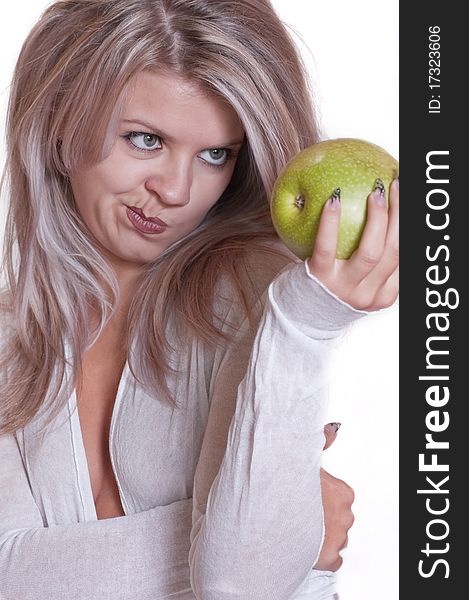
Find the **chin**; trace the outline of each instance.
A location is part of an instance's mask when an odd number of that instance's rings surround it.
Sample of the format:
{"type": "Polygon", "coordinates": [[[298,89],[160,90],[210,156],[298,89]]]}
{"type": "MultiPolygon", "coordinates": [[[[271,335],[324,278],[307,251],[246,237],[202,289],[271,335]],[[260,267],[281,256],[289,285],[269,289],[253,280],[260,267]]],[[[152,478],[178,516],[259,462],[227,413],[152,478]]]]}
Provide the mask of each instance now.
{"type": "Polygon", "coordinates": [[[123,252],[122,249],[116,249],[102,248],[102,253],[103,255],[115,269],[134,267],[137,268],[142,267],[153,262],[161,255],[162,251],[155,252],[151,253],[147,252],[134,252],[136,253],[123,252]]]}

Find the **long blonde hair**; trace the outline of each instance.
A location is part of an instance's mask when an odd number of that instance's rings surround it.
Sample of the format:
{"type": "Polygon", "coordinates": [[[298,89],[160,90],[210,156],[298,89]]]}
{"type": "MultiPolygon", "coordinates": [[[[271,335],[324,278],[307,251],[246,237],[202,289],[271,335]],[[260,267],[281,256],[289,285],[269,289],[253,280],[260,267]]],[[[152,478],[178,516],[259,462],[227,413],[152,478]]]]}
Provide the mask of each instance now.
{"type": "Polygon", "coordinates": [[[102,160],[110,150],[108,139],[132,80],[140,71],[164,69],[186,78],[227,101],[239,115],[247,135],[230,184],[198,228],[146,267],[130,310],[128,340],[138,339],[141,352],[128,358],[133,373],[146,388],[171,402],[165,381],[171,350],[166,329],[170,320],[209,344],[223,337],[213,313],[213,297],[221,273],[231,281],[249,315],[248,293],[249,284],[248,249],[269,250],[264,241],[275,238],[269,211],[269,195],[278,172],[293,155],[319,139],[307,73],[286,26],[279,19],[268,0],[59,0],[50,4],[27,37],[19,57],[13,77],[7,122],[7,160],[3,183],[8,187],[9,205],[6,225],[3,274],[7,285],[0,298],[0,314],[9,327],[2,327],[0,433],[11,432],[28,424],[49,397],[52,418],[65,403],[81,365],[83,353],[98,336],[118,301],[119,288],[113,271],[93,243],[74,205],[68,174],[77,167],[102,160]],[[102,318],[97,330],[89,331],[89,306],[97,306],[102,318]],[[66,381],[66,339],[74,378],[66,381]]]}

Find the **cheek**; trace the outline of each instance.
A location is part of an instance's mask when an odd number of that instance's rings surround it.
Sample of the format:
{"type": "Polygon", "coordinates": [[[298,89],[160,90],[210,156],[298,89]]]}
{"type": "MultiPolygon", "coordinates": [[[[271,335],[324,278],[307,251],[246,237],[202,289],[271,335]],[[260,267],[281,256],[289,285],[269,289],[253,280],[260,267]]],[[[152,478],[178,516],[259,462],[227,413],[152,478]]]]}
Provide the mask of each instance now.
{"type": "Polygon", "coordinates": [[[200,215],[204,216],[216,203],[222,195],[229,182],[221,181],[214,182],[213,179],[208,179],[199,186],[197,192],[194,196],[193,209],[194,216],[196,217],[200,215]]]}
{"type": "Polygon", "coordinates": [[[221,176],[214,182],[212,178],[205,179],[203,186],[203,194],[205,198],[210,199],[209,203],[208,209],[212,207],[218,200],[222,195],[228,186],[232,178],[234,171],[235,165],[233,164],[230,169],[227,169],[225,173],[221,176]]]}
{"type": "Polygon", "coordinates": [[[142,169],[138,169],[138,165],[114,163],[103,164],[96,168],[96,172],[91,175],[89,179],[91,185],[95,190],[99,190],[101,194],[117,194],[127,192],[136,188],[142,180],[142,169]]]}
{"type": "Polygon", "coordinates": [[[132,172],[130,169],[121,167],[112,167],[109,165],[101,165],[98,167],[94,167],[71,177],[71,185],[77,207],[82,214],[88,214],[94,209],[105,203],[106,199],[111,199],[115,196],[131,191],[137,187],[139,180],[138,173],[132,172]]]}

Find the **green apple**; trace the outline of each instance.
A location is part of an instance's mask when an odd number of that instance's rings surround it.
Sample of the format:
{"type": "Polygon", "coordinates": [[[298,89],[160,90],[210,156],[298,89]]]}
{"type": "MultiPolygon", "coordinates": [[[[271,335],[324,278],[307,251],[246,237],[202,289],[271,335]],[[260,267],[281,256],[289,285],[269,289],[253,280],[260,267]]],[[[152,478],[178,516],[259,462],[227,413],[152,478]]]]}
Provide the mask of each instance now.
{"type": "Polygon", "coordinates": [[[349,258],[358,245],[366,221],[367,197],[374,190],[377,178],[382,179],[388,200],[391,181],[398,176],[398,162],[382,148],[365,140],[350,138],[337,138],[316,143],[300,152],[290,160],[280,173],[274,185],[271,201],[271,213],[274,226],[279,236],[288,248],[302,260],[311,256],[322,210],[324,205],[336,189],[340,188],[341,216],[337,252],[337,258],[349,258]]]}

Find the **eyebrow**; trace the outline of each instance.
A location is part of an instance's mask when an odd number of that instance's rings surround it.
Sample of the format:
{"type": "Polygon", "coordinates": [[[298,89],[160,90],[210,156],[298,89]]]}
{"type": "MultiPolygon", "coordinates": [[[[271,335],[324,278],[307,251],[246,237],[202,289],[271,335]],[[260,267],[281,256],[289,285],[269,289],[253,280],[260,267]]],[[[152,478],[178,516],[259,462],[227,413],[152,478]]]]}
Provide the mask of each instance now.
{"type": "MultiPolygon", "coordinates": [[[[172,137],[165,133],[159,128],[155,126],[150,123],[140,119],[123,119],[122,122],[126,124],[136,124],[140,125],[155,134],[162,138],[167,140],[172,141],[172,137]]],[[[244,144],[244,135],[243,138],[226,143],[214,146],[211,146],[207,149],[211,148],[215,149],[240,145],[244,144]]]]}

